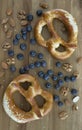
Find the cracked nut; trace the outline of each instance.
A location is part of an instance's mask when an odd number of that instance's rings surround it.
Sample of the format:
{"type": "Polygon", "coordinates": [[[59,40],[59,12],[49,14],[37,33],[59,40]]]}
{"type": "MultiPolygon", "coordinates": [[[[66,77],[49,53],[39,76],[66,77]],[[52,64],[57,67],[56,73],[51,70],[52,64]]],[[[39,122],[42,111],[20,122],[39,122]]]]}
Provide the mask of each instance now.
{"type": "Polygon", "coordinates": [[[62,67],[65,71],[70,72],[71,72],[73,67],[72,64],[68,63],[64,63],[62,67]]]}
{"type": "Polygon", "coordinates": [[[15,58],[10,58],[6,59],[6,62],[8,65],[15,64],[15,58]]]}
{"type": "Polygon", "coordinates": [[[4,24],[3,26],[3,30],[6,34],[8,30],[8,25],[6,24],[4,24]]]}
{"type": "Polygon", "coordinates": [[[28,22],[27,20],[21,20],[21,26],[25,26],[29,23],[28,22]]]}
{"type": "Polygon", "coordinates": [[[68,95],[69,89],[68,87],[62,87],[60,90],[61,95],[66,96],[68,95]]]}
{"type": "Polygon", "coordinates": [[[9,23],[11,27],[15,27],[15,22],[14,18],[10,18],[9,21],[9,23]]]}
{"type": "Polygon", "coordinates": [[[11,38],[13,33],[13,31],[12,30],[8,30],[7,34],[6,32],[6,37],[9,38],[11,38]]]}
{"type": "Polygon", "coordinates": [[[63,120],[67,119],[68,117],[68,113],[66,111],[62,111],[58,114],[60,119],[63,120]]]}
{"type": "Polygon", "coordinates": [[[78,109],[78,105],[77,104],[73,104],[72,106],[72,110],[73,110],[77,111],[78,109]]]}
{"type": "Polygon", "coordinates": [[[9,42],[5,41],[4,43],[3,41],[2,48],[5,52],[6,51],[10,48],[11,48],[11,44],[9,42]]]}
{"type": "Polygon", "coordinates": [[[3,62],[1,64],[2,68],[6,70],[7,68],[8,70],[8,66],[7,63],[3,62]]]}
{"type": "Polygon", "coordinates": [[[43,2],[39,4],[41,8],[46,9],[48,8],[48,3],[44,2],[43,2]]]}
{"type": "Polygon", "coordinates": [[[8,23],[8,18],[4,18],[1,23],[2,25],[8,23]]]}
{"type": "Polygon", "coordinates": [[[13,12],[11,8],[8,8],[6,12],[6,13],[9,17],[12,13],[13,12]]]}
{"type": "Polygon", "coordinates": [[[78,63],[82,62],[82,57],[78,57],[77,59],[77,63],[78,63]]]}
{"type": "Polygon", "coordinates": [[[66,105],[70,105],[72,103],[68,100],[70,99],[65,98],[67,99],[64,99],[65,106],[66,105]]]}

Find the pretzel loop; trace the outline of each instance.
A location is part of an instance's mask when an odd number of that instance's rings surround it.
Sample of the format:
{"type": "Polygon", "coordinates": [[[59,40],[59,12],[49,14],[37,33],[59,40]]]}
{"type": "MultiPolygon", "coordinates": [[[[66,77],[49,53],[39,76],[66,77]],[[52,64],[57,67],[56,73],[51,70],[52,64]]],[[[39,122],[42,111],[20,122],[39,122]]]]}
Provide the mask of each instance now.
{"type": "Polygon", "coordinates": [[[53,99],[51,94],[41,89],[41,88],[38,82],[35,78],[30,75],[25,74],[20,76],[19,76],[14,80],[11,82],[7,88],[3,98],[3,105],[4,109],[9,116],[15,121],[19,123],[23,123],[38,119],[45,115],[51,110],[52,106],[53,99]],[[23,95],[30,104],[32,108],[30,111],[26,112],[21,109],[20,108],[16,106],[15,102],[14,102],[12,94],[17,91],[18,91],[19,91],[20,94],[23,95]],[[41,108],[39,107],[38,106],[34,98],[34,97],[38,95],[41,95],[45,100],[46,101],[41,108]],[[31,84],[27,90],[24,90],[20,85],[20,83],[25,82],[27,81],[27,82],[31,82],[31,84]]]}
{"type": "Polygon", "coordinates": [[[36,25],[35,30],[35,36],[38,43],[43,46],[47,48],[48,48],[48,49],[53,56],[57,58],[62,60],[67,58],[71,56],[71,55],[75,50],[75,49],[77,46],[77,40],[78,28],[74,18],[73,17],[73,16],[66,11],[61,9],[54,9],[56,10],[49,11],[43,14],[43,15],[36,25]],[[60,21],[64,23],[67,28],[69,33],[69,37],[68,42],[65,41],[58,35],[53,26],[53,19],[56,18],[60,20],[60,21]],[[51,38],[48,40],[47,41],[43,38],[41,34],[42,30],[45,25],[47,25],[49,31],[51,35],[51,38]],[[57,50],[56,49],[60,46],[58,45],[63,45],[65,47],[65,51],[64,52],[60,52],[57,50]]]}

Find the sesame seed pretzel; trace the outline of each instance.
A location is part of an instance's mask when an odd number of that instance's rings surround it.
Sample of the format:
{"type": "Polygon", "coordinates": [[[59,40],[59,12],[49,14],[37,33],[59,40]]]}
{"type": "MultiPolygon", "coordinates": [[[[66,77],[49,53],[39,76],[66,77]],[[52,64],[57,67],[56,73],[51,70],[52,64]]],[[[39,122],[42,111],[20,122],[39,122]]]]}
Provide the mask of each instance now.
{"type": "Polygon", "coordinates": [[[48,48],[49,51],[55,58],[63,60],[71,56],[71,55],[74,51],[77,46],[77,42],[78,28],[74,18],[73,17],[73,16],[66,11],[61,9],[56,9],[54,10],[49,11],[45,13],[43,13],[43,14],[39,21],[37,23],[35,27],[35,37],[38,43],[43,46],[47,48],[48,48]],[[67,28],[69,33],[69,37],[68,42],[65,41],[58,35],[53,26],[53,19],[58,19],[62,22],[64,23],[64,24],[67,28]],[[46,41],[41,34],[42,30],[45,25],[47,25],[49,32],[50,30],[51,37],[50,39],[46,41]],[[65,47],[65,51],[61,52],[56,49],[61,45],[65,47]]]}
{"type": "Polygon", "coordinates": [[[3,101],[3,106],[6,113],[15,121],[19,123],[24,123],[34,120],[39,119],[48,113],[51,109],[52,108],[53,100],[52,96],[49,92],[42,90],[37,80],[33,76],[26,74],[22,74],[24,75],[19,76],[10,83],[7,88],[4,94],[3,101]],[[13,93],[17,91],[19,91],[21,95],[23,95],[30,104],[32,107],[32,109],[30,111],[26,112],[21,109],[18,107],[16,105],[12,96],[13,93]],[[46,101],[41,108],[38,106],[34,98],[34,97],[38,95],[41,95],[45,100],[46,101]],[[26,81],[31,83],[31,84],[27,90],[24,90],[20,85],[20,83],[26,82],[26,81]]]}

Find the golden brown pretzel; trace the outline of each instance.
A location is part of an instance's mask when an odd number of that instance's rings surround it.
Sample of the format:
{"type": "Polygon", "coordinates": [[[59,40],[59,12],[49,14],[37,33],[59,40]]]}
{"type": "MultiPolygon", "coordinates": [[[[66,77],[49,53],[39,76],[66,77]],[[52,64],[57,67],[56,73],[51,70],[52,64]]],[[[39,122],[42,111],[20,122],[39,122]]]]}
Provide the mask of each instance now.
{"type": "Polygon", "coordinates": [[[25,74],[20,76],[19,76],[10,83],[7,88],[4,94],[3,101],[3,105],[4,109],[9,116],[15,121],[19,123],[23,123],[38,119],[42,117],[48,113],[51,109],[52,108],[53,100],[52,95],[46,91],[42,90],[38,82],[34,77],[30,75],[25,74]],[[32,107],[32,109],[28,112],[23,111],[23,110],[16,106],[12,96],[13,93],[17,91],[19,91],[26,99],[31,105],[32,107]],[[41,95],[46,101],[44,105],[42,106],[44,107],[39,108],[34,98],[34,97],[38,95],[41,95]],[[20,85],[21,82],[26,82],[24,81],[31,82],[31,86],[27,89],[29,90],[24,90],[20,85]]]}
{"type": "Polygon", "coordinates": [[[71,55],[74,51],[77,46],[77,42],[78,28],[74,18],[73,17],[73,16],[66,11],[61,9],[57,9],[49,11],[45,13],[43,13],[43,14],[39,21],[37,23],[35,27],[35,37],[38,43],[43,46],[47,48],[48,48],[48,49],[52,55],[56,58],[63,60],[71,56],[71,55]],[[69,38],[68,42],[64,41],[56,32],[53,26],[53,20],[54,18],[58,19],[64,23],[68,30],[69,34],[69,38]],[[42,30],[45,25],[47,25],[48,29],[49,30],[51,34],[51,38],[50,39],[46,41],[42,36],[41,34],[42,30]],[[56,49],[61,45],[63,45],[64,46],[66,50],[64,52],[60,52],[57,50],[56,49]]]}

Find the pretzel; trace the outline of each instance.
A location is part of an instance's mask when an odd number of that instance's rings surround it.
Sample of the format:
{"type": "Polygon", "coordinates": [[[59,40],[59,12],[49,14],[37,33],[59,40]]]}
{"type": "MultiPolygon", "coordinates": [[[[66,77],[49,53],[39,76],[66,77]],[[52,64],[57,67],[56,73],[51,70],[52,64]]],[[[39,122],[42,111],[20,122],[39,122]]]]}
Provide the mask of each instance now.
{"type": "Polygon", "coordinates": [[[33,76],[26,74],[22,74],[24,75],[19,76],[10,83],[7,88],[4,94],[3,99],[3,106],[6,113],[15,121],[19,123],[24,123],[34,120],[39,119],[44,116],[49,112],[50,112],[51,108],[52,108],[53,100],[52,96],[49,92],[42,90],[37,80],[33,76]],[[23,95],[30,104],[32,107],[32,109],[30,111],[26,112],[18,107],[16,105],[12,96],[12,94],[16,92],[17,91],[19,91],[21,95],[23,95]],[[45,102],[41,108],[38,106],[34,98],[34,97],[38,95],[41,95],[45,100],[45,102]],[[29,90],[26,90],[20,86],[20,83],[26,82],[26,81],[31,83],[31,84],[28,89],[29,90]]]}
{"type": "Polygon", "coordinates": [[[45,13],[44,12],[41,18],[40,18],[35,27],[35,37],[38,43],[44,47],[46,47],[49,51],[55,58],[63,60],[71,56],[77,46],[77,42],[78,28],[74,18],[73,17],[73,16],[66,11],[61,9],[54,9],[56,10],[52,10],[45,13]],[[65,41],[58,35],[53,26],[53,19],[58,19],[62,22],[63,22],[66,27],[67,27],[69,34],[69,38],[68,42],[65,41]],[[42,36],[41,34],[42,30],[45,25],[47,25],[49,32],[50,30],[51,38],[46,41],[42,36]],[[61,45],[65,47],[65,51],[61,52],[60,52],[56,49],[61,45]]]}

